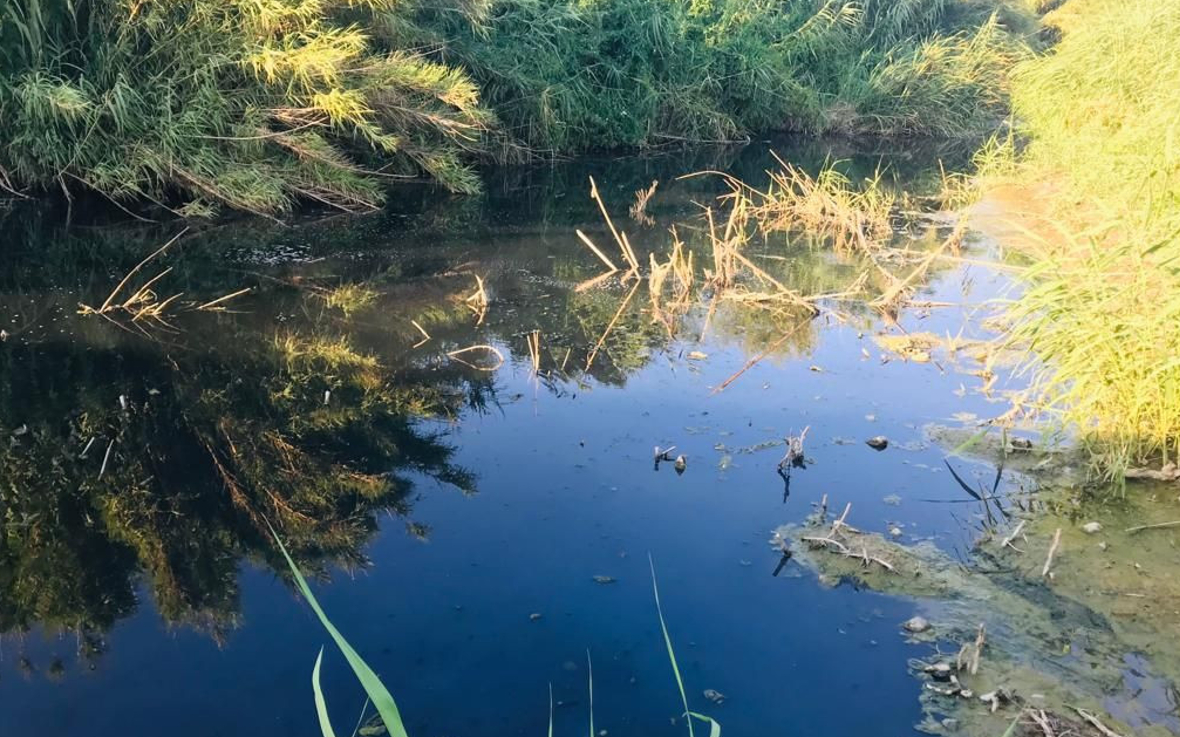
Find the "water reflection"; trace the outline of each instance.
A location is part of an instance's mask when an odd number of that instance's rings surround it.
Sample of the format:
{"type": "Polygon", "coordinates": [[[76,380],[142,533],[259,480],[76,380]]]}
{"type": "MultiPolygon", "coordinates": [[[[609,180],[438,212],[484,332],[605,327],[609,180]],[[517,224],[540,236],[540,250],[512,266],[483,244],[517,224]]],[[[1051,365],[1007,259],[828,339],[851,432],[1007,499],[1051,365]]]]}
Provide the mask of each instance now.
{"type": "MultiPolygon", "coordinates": [[[[23,633],[35,628],[76,636],[78,659],[93,662],[104,650],[104,632],[137,610],[141,583],[162,620],[222,638],[239,622],[242,561],[285,571],[268,541],[267,524],[276,526],[303,567],[313,572],[366,566],[364,550],[384,512],[402,516],[411,534],[429,536],[429,527],[411,520],[413,476],[473,493],[477,477],[454,463],[444,428],[420,418],[452,419],[493,408],[501,401],[494,376],[479,360],[455,361],[457,349],[490,345],[521,368],[536,354],[536,389],[571,397],[587,384],[619,386],[652,361],[683,357],[686,341],[708,331],[719,346],[738,346],[745,354],[804,355],[814,348],[819,330],[834,319],[869,324],[873,313],[855,302],[817,316],[794,305],[734,301],[707,291],[672,308],[647,286],[610,279],[589,290],[578,287],[597,275],[597,264],[571,236],[575,226],[601,242],[609,237],[585,191],[588,171],[609,182],[603,191],[621,218],[633,191],[654,179],[702,168],[727,169],[756,182],[766,157],[747,158],[742,149],[719,149],[672,161],[655,159],[604,174],[602,164],[496,172],[484,198],[444,199],[432,192],[373,218],[331,218],[288,228],[254,221],[211,226],[187,235],[159,266],[171,270],[156,288],[200,302],[249,287],[228,313],[179,312],[164,331],[77,313],[79,302],[97,303],[132,266],[176,231],[169,226],[65,230],[51,212],[14,214],[2,225],[12,250],[0,275],[0,315],[5,333],[0,349],[0,500],[5,528],[0,559],[0,633],[23,633]],[[340,309],[325,297],[346,284],[373,294],[357,310],[340,309]],[[468,300],[478,278],[486,288],[491,308],[473,313],[468,300]]],[[[721,183],[702,178],[663,187],[649,210],[655,221],[627,223],[642,259],[668,253],[672,220],[684,247],[704,261],[709,245],[699,206],[721,190],[721,183]]],[[[798,242],[755,248],[751,255],[770,276],[806,294],[840,293],[865,267],[857,259],[798,242]]],[[[834,155],[827,147],[799,154],[815,163],[834,155]]],[[[789,495],[792,463],[781,469],[784,503],[789,495]]],[[[854,163],[867,172],[878,163],[870,154],[854,163]]]]}

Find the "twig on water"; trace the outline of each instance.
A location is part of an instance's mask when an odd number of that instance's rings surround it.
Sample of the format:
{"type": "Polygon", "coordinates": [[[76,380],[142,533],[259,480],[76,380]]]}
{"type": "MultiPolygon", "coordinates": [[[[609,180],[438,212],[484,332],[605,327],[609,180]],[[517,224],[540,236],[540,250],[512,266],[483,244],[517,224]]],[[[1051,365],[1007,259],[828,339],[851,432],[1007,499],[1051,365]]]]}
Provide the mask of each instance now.
{"type": "Polygon", "coordinates": [[[633,297],[638,290],[642,282],[637,282],[620,305],[618,309],[591,352],[586,363],[585,370],[589,370],[598,352],[633,297]]]}
{"type": "Polygon", "coordinates": [[[1180,519],[1168,522],[1135,526],[1125,530],[1126,533],[1134,533],[1145,530],[1154,529],[1160,529],[1180,526],[1180,519]]]}
{"type": "Polygon", "coordinates": [[[1013,531],[1001,541],[1000,548],[1010,547],[1018,552],[1022,553],[1023,552],[1012,543],[1018,536],[1020,536],[1027,521],[1023,520],[1013,529],[1013,531]]]}
{"type": "Polygon", "coordinates": [[[541,360],[540,349],[540,330],[535,330],[526,337],[532,366],[532,370],[534,374],[539,373],[541,360]]]}
{"type": "Polygon", "coordinates": [[[423,335],[422,339],[411,347],[415,349],[422,346],[431,339],[430,334],[415,320],[411,320],[410,323],[423,335]]]}
{"type": "Polygon", "coordinates": [[[1107,727],[1093,714],[1087,711],[1077,707],[1073,707],[1076,712],[1085,720],[1107,737],[1122,737],[1119,733],[1115,732],[1107,727]]]}
{"type": "Polygon", "coordinates": [[[247,287],[223,296],[195,307],[196,311],[205,311],[216,307],[219,311],[225,308],[221,307],[217,307],[225,302],[252,291],[252,288],[247,287]]]}
{"type": "Polygon", "coordinates": [[[501,367],[505,362],[505,358],[501,352],[493,346],[486,344],[479,344],[448,352],[447,356],[459,362],[481,371],[494,371],[501,367]],[[459,358],[459,356],[470,352],[481,350],[486,351],[495,355],[499,362],[493,367],[484,367],[476,365],[459,358]]]}
{"type": "Polygon", "coordinates": [[[631,267],[628,276],[639,272],[639,263],[625,236],[620,234],[610,217],[604,202],[601,197],[594,179],[589,177],[591,189],[590,197],[596,201],[607,225],[620,249],[624,258],[631,267]]]}
{"type": "Polygon", "coordinates": [[[186,227],[157,250],[144,259],[127,273],[122,280],[109,295],[97,312],[101,313],[107,311],[110,307],[115,297],[128,282],[135,273],[154,258],[162,253],[189,231],[190,228],[186,227]]]}
{"type": "Polygon", "coordinates": [[[588,246],[591,250],[607,267],[611,273],[617,272],[619,269],[591,240],[581,229],[576,229],[576,234],[583,243],[588,246]]]}
{"type": "Polygon", "coordinates": [[[801,322],[778,339],[760,354],[747,361],[743,367],[728,378],[711,392],[712,395],[722,391],[751,368],[777,349],[790,338],[807,324],[807,322],[801,322]]]}
{"type": "Polygon", "coordinates": [[[103,476],[107,468],[113,447],[115,441],[112,439],[109,443],[103,459],[98,476],[100,480],[103,476]]]}
{"type": "Polygon", "coordinates": [[[1042,577],[1050,577],[1050,571],[1054,557],[1058,550],[1060,543],[1062,528],[1057,528],[1042,571],[1042,577]]]}

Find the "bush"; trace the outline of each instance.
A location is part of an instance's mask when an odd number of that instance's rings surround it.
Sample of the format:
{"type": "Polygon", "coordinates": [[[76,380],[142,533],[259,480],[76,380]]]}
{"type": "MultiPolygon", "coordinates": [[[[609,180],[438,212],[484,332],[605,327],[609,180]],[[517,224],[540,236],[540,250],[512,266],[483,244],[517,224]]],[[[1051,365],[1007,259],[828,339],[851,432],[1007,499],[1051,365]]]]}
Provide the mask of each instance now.
{"type": "Polygon", "coordinates": [[[0,178],[47,188],[84,186],[117,199],[162,201],[178,190],[186,197],[266,213],[287,209],[295,196],[351,209],[374,205],[382,198],[378,180],[362,168],[365,163],[380,164],[390,176],[412,176],[424,171],[455,190],[472,191],[477,182],[458,154],[476,144],[487,117],[477,103],[477,88],[462,72],[407,51],[376,49],[364,28],[390,13],[411,12],[392,0],[179,0],[163,3],[132,0],[81,0],[73,3],[15,0],[0,11],[0,119],[0,178]]]}

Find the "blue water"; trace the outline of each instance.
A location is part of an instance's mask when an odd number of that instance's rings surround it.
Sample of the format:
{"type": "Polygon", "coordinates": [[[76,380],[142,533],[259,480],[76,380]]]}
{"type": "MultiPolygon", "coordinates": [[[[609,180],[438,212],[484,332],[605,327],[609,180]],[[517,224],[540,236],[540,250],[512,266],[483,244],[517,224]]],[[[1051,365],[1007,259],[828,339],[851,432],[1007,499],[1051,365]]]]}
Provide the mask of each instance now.
{"type": "MultiPolygon", "coordinates": [[[[901,525],[908,539],[933,538],[949,551],[969,540],[973,506],[920,501],[964,496],[942,464],[946,451],[923,441],[926,423],[957,424],[954,413],[994,416],[1005,408],[969,390],[981,381],[947,366],[880,361],[870,335],[885,326],[867,316],[843,325],[817,320],[812,350],[762,360],[721,393],[712,390],[751,358],[740,331],[720,326],[701,341],[684,337],[652,346],[640,368],[548,386],[532,377],[522,343],[505,330],[490,337],[510,360],[489,378],[497,401],[444,421],[422,421],[456,450],[452,461],[477,477],[471,495],[413,470],[408,515],[380,514],[380,531],[363,550],[369,566],[332,570],[314,589],[333,621],[376,670],[399,702],[411,736],[545,735],[552,686],[555,735],[586,734],[590,713],[587,658],[593,663],[593,727],[614,736],[683,734],[682,705],[660,633],[648,560],[651,555],[691,709],[716,717],[729,735],[907,735],[920,719],[919,688],[905,662],[927,651],[905,643],[898,625],[914,614],[913,604],[846,585],[830,588],[792,562],[774,576],[781,555],[767,544],[774,527],[803,519],[825,494],[836,509],[851,501],[850,522],[870,531],[901,525]],[[789,498],[775,470],[782,448],[735,452],[807,427],[809,466],[792,473],[789,498]],[[652,447],[674,445],[689,461],[682,476],[668,463],[653,471],[652,447]],[[890,438],[890,449],[877,453],[862,442],[879,433],[890,438]],[[429,527],[425,540],[406,532],[406,519],[429,527]],[[725,694],[722,705],[705,700],[705,688],[725,694]]],[[[154,609],[151,584],[139,579],[135,612],[115,622],[94,665],[73,656],[78,645],[69,632],[11,632],[0,638],[0,733],[7,735],[316,735],[310,673],[317,651],[326,644],[323,681],[338,734],[351,734],[364,694],[308,608],[257,555],[238,560],[237,622],[221,639],[185,624],[168,624],[154,609]],[[65,672],[49,677],[52,659],[61,658],[65,672]]],[[[511,315],[523,333],[533,311],[552,309],[545,296],[559,258],[577,259],[591,276],[596,265],[572,238],[572,226],[592,219],[581,201],[557,217],[541,216],[534,206],[502,212],[495,203],[511,196],[495,188],[463,228],[407,226],[397,217],[308,225],[261,239],[255,253],[274,243],[303,244],[329,261],[275,266],[275,273],[380,272],[390,290],[470,257],[490,266],[491,311],[511,315]],[[348,253],[333,252],[333,228],[349,230],[348,253]]],[[[986,268],[958,265],[939,274],[922,297],[972,305],[999,294],[1005,282],[986,268]]],[[[956,334],[967,321],[965,309],[951,308],[902,315],[906,329],[956,334]]],[[[382,311],[360,319],[362,343],[379,355],[402,356],[406,344],[382,334],[382,311]]],[[[234,262],[207,280],[229,286],[247,266],[234,262]]],[[[217,318],[266,324],[272,317],[256,314],[217,318]]],[[[568,198],[585,196],[572,176],[568,198]]],[[[687,193],[673,213],[690,213],[687,193]]],[[[653,164],[638,161],[638,180],[653,164]]]]}

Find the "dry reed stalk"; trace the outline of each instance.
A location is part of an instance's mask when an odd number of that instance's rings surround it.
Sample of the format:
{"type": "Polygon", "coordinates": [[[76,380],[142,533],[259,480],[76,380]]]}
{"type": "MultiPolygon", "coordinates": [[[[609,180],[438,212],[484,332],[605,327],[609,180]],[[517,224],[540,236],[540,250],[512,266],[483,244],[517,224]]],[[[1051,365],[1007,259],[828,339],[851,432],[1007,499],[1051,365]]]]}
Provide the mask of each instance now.
{"type": "Polygon", "coordinates": [[[115,297],[118,293],[141,268],[157,256],[161,254],[168,248],[188,232],[189,228],[186,227],[157,250],[144,259],[129,271],[109,295],[97,312],[102,313],[107,311],[110,307],[115,297]]]}
{"type": "Polygon", "coordinates": [[[1145,530],[1169,528],[1180,526],[1180,520],[1161,523],[1142,525],[1132,527],[1125,530],[1126,533],[1134,533],[1145,530]]]}
{"type": "Polygon", "coordinates": [[[1049,577],[1054,557],[1058,550],[1060,543],[1062,528],[1057,528],[1055,533],[1044,565],[1042,571],[1042,577],[1049,577]]]}
{"type": "Polygon", "coordinates": [[[448,352],[446,355],[451,358],[481,371],[494,371],[501,367],[505,362],[505,358],[501,352],[493,346],[486,344],[478,344],[448,352]],[[489,368],[476,365],[459,358],[459,356],[471,352],[480,350],[487,351],[497,357],[498,363],[493,367],[489,368]]]}
{"type": "Polygon", "coordinates": [[[1000,548],[1011,547],[1018,552],[1023,552],[1012,543],[1021,533],[1026,523],[1026,520],[1021,520],[1014,530],[1001,541],[1000,548]]]}
{"type": "Polygon", "coordinates": [[[610,269],[610,273],[618,272],[618,268],[590,239],[582,230],[578,229],[575,232],[581,241],[590,248],[595,255],[610,269]]]}
{"type": "Polygon", "coordinates": [[[872,302],[872,306],[878,307],[895,305],[897,300],[914,281],[924,275],[929,269],[934,260],[938,258],[947,248],[951,247],[951,239],[947,238],[940,246],[925,257],[919,263],[905,278],[899,281],[894,276],[890,275],[894,282],[892,287],[872,302]]]}
{"type": "Polygon", "coordinates": [[[582,282],[575,286],[575,292],[580,293],[593,288],[609,280],[618,271],[610,271],[582,282]]]}
{"type": "Polygon", "coordinates": [[[98,474],[98,478],[101,479],[104,475],[108,466],[114,443],[114,438],[109,443],[104,455],[104,457],[98,474]]]}
{"type": "Polygon", "coordinates": [[[1093,726],[1106,737],[1122,737],[1119,733],[1115,732],[1104,725],[1096,716],[1089,712],[1078,707],[1074,707],[1075,711],[1085,720],[1093,726]]]}
{"type": "Polygon", "coordinates": [[[584,370],[589,371],[595,357],[607,338],[609,334],[623,313],[630,301],[638,290],[642,282],[637,282],[622,302],[612,319],[597,342],[589,356],[584,370]]]}
{"type": "Polygon", "coordinates": [[[722,391],[751,368],[758,363],[784,343],[808,323],[806,322],[801,322],[778,339],[765,350],[757,356],[748,360],[743,367],[728,378],[710,393],[713,395],[722,391]]]}
{"type": "Polygon", "coordinates": [[[659,184],[658,180],[653,180],[650,186],[645,189],[640,189],[635,192],[635,201],[631,206],[629,212],[631,218],[644,225],[649,226],[654,224],[654,220],[646,211],[648,204],[654,195],[659,184]]]}
{"type": "Polygon", "coordinates": [[[411,324],[423,335],[422,339],[411,347],[414,349],[419,348],[427,342],[431,340],[430,334],[415,320],[410,320],[411,324]]]}
{"type": "Polygon", "coordinates": [[[251,291],[253,288],[247,287],[223,296],[193,308],[198,311],[207,311],[215,308],[218,310],[224,310],[224,307],[218,307],[228,301],[251,291]]]}
{"type": "Polygon", "coordinates": [[[481,325],[486,316],[488,306],[489,302],[483,279],[477,274],[473,274],[477,287],[475,292],[466,298],[465,303],[477,316],[477,325],[481,325]]]}
{"type": "Polygon", "coordinates": [[[601,197],[594,178],[590,176],[589,180],[591,189],[590,196],[597,203],[606,223],[622,253],[623,257],[631,267],[628,276],[632,273],[638,274],[639,263],[625,236],[620,234],[613,222],[601,197]]]}
{"type": "Polygon", "coordinates": [[[534,374],[539,373],[541,360],[540,349],[540,330],[534,330],[531,334],[526,337],[532,368],[534,374]]]}

